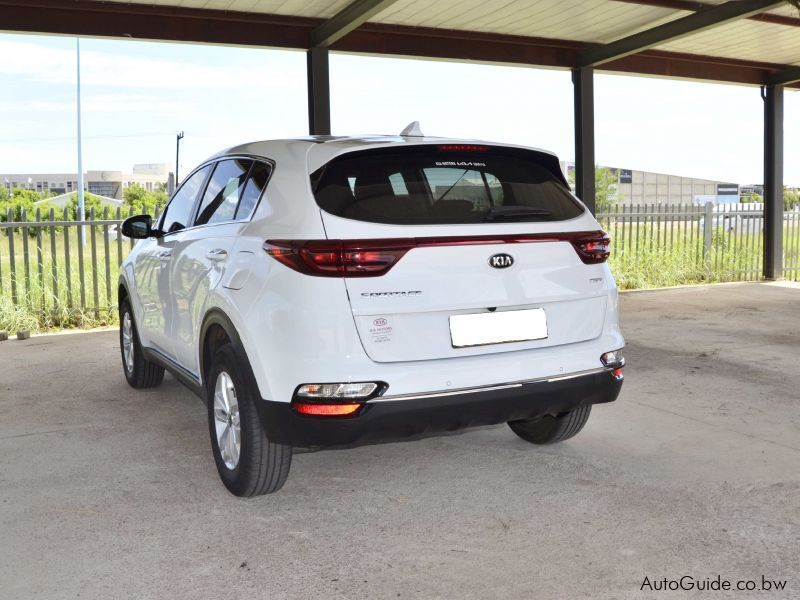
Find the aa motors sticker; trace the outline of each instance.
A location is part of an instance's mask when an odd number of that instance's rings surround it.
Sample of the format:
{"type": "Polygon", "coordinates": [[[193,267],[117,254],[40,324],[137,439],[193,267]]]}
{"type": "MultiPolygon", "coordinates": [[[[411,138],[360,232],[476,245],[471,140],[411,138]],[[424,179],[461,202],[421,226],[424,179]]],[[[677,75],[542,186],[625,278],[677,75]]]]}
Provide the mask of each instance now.
{"type": "Polygon", "coordinates": [[[368,329],[372,343],[380,343],[391,342],[393,335],[393,328],[389,318],[385,317],[375,317],[370,320],[368,329]]]}

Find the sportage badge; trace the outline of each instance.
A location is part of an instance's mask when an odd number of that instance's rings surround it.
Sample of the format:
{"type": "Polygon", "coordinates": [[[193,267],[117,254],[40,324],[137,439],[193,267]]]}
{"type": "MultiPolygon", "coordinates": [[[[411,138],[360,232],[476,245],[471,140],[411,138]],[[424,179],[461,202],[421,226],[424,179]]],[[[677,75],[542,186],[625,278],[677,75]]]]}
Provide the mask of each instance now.
{"type": "Polygon", "coordinates": [[[513,265],[514,261],[513,257],[511,255],[504,253],[500,253],[491,256],[488,261],[489,265],[494,268],[501,269],[507,268],[513,265]]]}

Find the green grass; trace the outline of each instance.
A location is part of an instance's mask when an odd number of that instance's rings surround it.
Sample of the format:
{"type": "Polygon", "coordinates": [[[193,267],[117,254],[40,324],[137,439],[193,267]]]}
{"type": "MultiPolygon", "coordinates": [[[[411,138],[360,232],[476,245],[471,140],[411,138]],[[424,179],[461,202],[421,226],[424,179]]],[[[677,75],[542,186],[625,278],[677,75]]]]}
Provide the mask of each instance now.
{"type": "MultiPolygon", "coordinates": [[[[77,229],[71,226],[66,234],[63,228],[57,228],[53,249],[49,229],[42,231],[42,269],[39,275],[37,237],[27,237],[29,269],[27,277],[24,265],[25,244],[21,233],[15,231],[14,240],[17,303],[12,302],[9,240],[5,231],[0,229],[0,328],[13,332],[23,328],[36,332],[66,328],[84,328],[111,325],[117,323],[116,300],[117,265],[131,248],[126,240],[120,253],[116,240],[108,243],[109,268],[106,272],[106,246],[102,227],[95,227],[97,267],[93,267],[90,231],[87,226],[84,250],[83,302],[81,302],[77,229]],[[68,280],[64,256],[68,238],[70,251],[70,276],[68,280]],[[56,259],[55,279],[52,268],[54,255],[56,259]],[[54,280],[59,293],[54,292],[54,280]]],[[[612,254],[609,263],[620,289],[654,288],[688,284],[761,279],[763,237],[761,232],[731,232],[718,229],[713,232],[711,250],[707,258],[703,253],[703,231],[697,226],[676,228],[663,223],[659,226],[624,223],[620,220],[612,222],[601,217],[601,223],[612,236],[612,254]]],[[[789,267],[800,267],[800,223],[794,222],[784,230],[785,264],[789,267]]],[[[786,270],[786,279],[800,280],[800,271],[786,270]]]]}
{"type": "MultiPolygon", "coordinates": [[[[760,280],[762,276],[763,252],[763,233],[759,231],[727,231],[720,227],[714,229],[709,254],[705,253],[702,227],[676,229],[667,223],[657,226],[641,224],[637,226],[619,222],[601,223],[612,236],[612,254],[609,263],[620,289],[636,289],[666,287],[689,284],[760,280]]],[[[784,228],[784,259],[786,267],[800,267],[800,233],[797,226],[793,224],[784,228]]],[[[800,271],[785,270],[785,278],[798,280],[800,271]]]]}
{"type": "Polygon", "coordinates": [[[13,332],[20,329],[39,331],[78,327],[98,327],[116,322],[116,286],[120,257],[124,257],[130,247],[126,240],[121,253],[116,241],[110,241],[106,249],[103,228],[98,225],[95,229],[96,267],[93,259],[90,228],[86,227],[86,242],[82,251],[84,273],[81,281],[78,236],[77,227],[57,228],[55,240],[51,240],[49,228],[42,231],[41,246],[41,273],[39,266],[39,250],[36,237],[25,237],[20,230],[14,233],[14,276],[12,280],[9,239],[5,231],[0,231],[0,328],[13,332]],[[68,239],[70,254],[68,277],[65,258],[68,239]],[[27,244],[28,268],[25,267],[26,240],[27,244]],[[16,303],[12,298],[12,290],[16,287],[16,303]],[[95,285],[97,290],[97,298],[95,301],[95,285]],[[106,255],[109,263],[106,270],[106,255]],[[55,258],[55,277],[53,267],[55,258]]]}

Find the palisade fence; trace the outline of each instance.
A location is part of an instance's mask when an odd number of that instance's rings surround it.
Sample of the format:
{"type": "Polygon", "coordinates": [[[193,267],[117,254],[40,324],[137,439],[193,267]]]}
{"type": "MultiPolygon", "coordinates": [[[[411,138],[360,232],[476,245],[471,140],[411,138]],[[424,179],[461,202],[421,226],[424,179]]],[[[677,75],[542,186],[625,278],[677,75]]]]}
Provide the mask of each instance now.
{"type": "MultiPolygon", "coordinates": [[[[597,219],[612,238],[611,267],[620,288],[629,289],[708,282],[751,281],[762,278],[764,219],[763,205],[754,203],[740,204],[708,204],[703,206],[687,205],[614,205],[598,211],[597,219]]],[[[784,213],[784,275],[787,279],[800,280],[800,206],[784,213]]]]}
{"type": "MultiPolygon", "coordinates": [[[[18,222],[10,210],[6,222],[0,222],[0,329],[28,328],[35,329],[108,324],[116,320],[118,267],[135,242],[122,237],[119,227],[123,219],[135,213],[132,208],[110,212],[106,207],[100,215],[92,209],[84,222],[69,221],[69,211],[66,207],[61,214],[51,209],[48,214],[22,215],[18,222]]],[[[758,280],[762,274],[764,214],[762,206],[752,204],[662,205],[613,205],[598,211],[597,219],[612,238],[611,267],[621,289],[653,287],[691,283],[758,280]]],[[[800,280],[800,207],[796,207],[784,215],[784,272],[787,279],[800,280]]]]}
{"type": "Polygon", "coordinates": [[[107,324],[116,321],[118,267],[136,241],[121,236],[120,225],[124,219],[134,214],[142,214],[130,207],[111,209],[105,207],[101,214],[89,209],[84,221],[71,220],[71,210],[67,206],[63,210],[51,209],[43,215],[38,208],[33,215],[23,210],[16,217],[10,208],[5,222],[0,222],[0,329],[16,327],[34,329],[107,324]]]}

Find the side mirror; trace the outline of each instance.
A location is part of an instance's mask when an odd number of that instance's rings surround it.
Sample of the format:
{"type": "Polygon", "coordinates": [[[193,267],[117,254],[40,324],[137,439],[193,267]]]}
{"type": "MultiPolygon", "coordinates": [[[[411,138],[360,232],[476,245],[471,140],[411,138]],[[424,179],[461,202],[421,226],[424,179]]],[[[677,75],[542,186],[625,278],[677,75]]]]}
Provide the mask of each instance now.
{"type": "Polygon", "coordinates": [[[124,236],[135,239],[144,239],[155,235],[155,232],[152,228],[152,219],[150,215],[137,215],[128,218],[122,223],[121,230],[124,236]]]}

